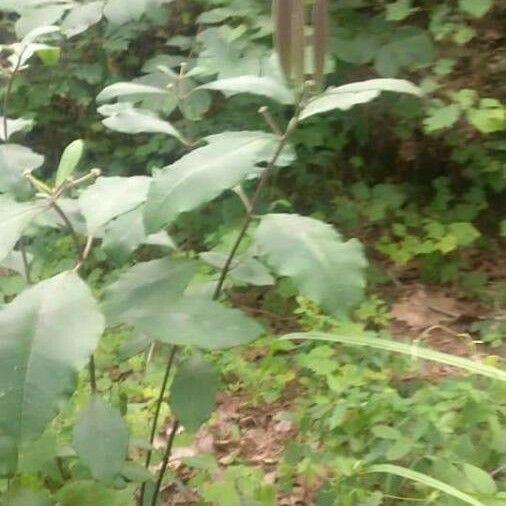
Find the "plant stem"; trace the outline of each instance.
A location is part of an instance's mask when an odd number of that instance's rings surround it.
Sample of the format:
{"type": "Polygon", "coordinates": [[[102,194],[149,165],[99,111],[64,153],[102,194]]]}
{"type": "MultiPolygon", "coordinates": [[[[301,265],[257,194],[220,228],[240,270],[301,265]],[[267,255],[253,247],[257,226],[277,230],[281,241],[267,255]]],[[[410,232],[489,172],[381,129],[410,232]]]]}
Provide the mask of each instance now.
{"type": "Polygon", "coordinates": [[[281,154],[287,143],[289,138],[297,126],[300,112],[300,105],[298,105],[296,114],[290,121],[284,134],[280,137],[278,145],[267,167],[262,174],[254,194],[250,201],[250,204],[242,223],[238,236],[229,254],[222,270],[215,290],[213,296],[213,300],[218,299],[223,289],[224,283],[229,272],[233,261],[244,238],[251,222],[253,219],[260,196],[281,154]]]}
{"type": "Polygon", "coordinates": [[[57,213],[68,229],[71,235],[76,251],[78,258],[78,263],[82,263],[84,259],[83,258],[83,254],[81,250],[81,247],[78,235],[72,223],[66,214],[59,205],[55,201],[50,199],[50,207],[57,213]]]}
{"type": "Polygon", "coordinates": [[[30,264],[28,258],[26,246],[26,244],[23,237],[19,243],[19,247],[21,254],[26,281],[29,285],[33,285],[33,280],[31,276],[31,271],[30,264]]]}
{"type": "Polygon", "coordinates": [[[160,472],[154,489],[152,498],[151,502],[151,506],[156,506],[157,499],[160,492],[161,487],[168,465],[172,448],[177,431],[179,427],[179,422],[176,418],[173,423],[166,449],[160,472]]]}
{"type": "Polygon", "coordinates": [[[90,385],[92,393],[92,394],[96,394],[97,390],[96,375],[96,366],[95,362],[94,355],[91,355],[89,362],[89,367],[90,385]]]}
{"type": "MultiPolygon", "coordinates": [[[[157,430],[157,429],[161,407],[172,368],[177,351],[177,346],[173,345],[171,349],[164,376],[157,401],[154,418],[152,424],[149,442],[151,447],[153,445],[157,430]]],[[[145,466],[147,470],[151,462],[152,455],[152,451],[150,447],[146,456],[145,466]]],[[[142,505],[144,501],[145,489],[145,482],[141,485],[140,498],[140,505],[142,505]]]]}
{"type": "Polygon", "coordinates": [[[8,79],[5,93],[3,103],[3,108],[2,112],[3,116],[3,123],[4,137],[6,144],[8,141],[9,134],[8,131],[8,122],[7,118],[8,108],[9,103],[14,81],[17,74],[19,70],[21,65],[22,57],[26,48],[21,51],[21,52],[14,68],[8,79]]]}

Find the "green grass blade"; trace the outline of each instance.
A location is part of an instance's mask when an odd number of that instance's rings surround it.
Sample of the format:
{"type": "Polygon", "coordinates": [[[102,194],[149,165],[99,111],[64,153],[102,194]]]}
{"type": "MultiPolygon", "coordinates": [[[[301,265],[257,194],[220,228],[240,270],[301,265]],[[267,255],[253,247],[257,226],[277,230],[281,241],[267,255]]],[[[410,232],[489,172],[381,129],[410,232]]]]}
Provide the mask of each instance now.
{"type": "Polygon", "coordinates": [[[440,491],[473,506],[485,506],[482,502],[467,494],[444,482],[438,480],[427,475],[399,466],[388,464],[380,464],[369,467],[367,471],[369,473],[381,473],[392,474],[427,486],[440,491]]]}
{"type": "Polygon", "coordinates": [[[367,346],[378,349],[395,352],[410,356],[414,358],[419,358],[452,366],[466,370],[471,373],[477,374],[501,381],[506,382],[506,371],[493,367],[485,365],[479,362],[449,354],[436,351],[413,344],[407,344],[401,342],[372,337],[356,337],[346,336],[317,332],[310,332],[308,333],[295,333],[283,336],[281,339],[288,340],[297,339],[323,341],[337,342],[345,345],[362,346],[367,346]]]}

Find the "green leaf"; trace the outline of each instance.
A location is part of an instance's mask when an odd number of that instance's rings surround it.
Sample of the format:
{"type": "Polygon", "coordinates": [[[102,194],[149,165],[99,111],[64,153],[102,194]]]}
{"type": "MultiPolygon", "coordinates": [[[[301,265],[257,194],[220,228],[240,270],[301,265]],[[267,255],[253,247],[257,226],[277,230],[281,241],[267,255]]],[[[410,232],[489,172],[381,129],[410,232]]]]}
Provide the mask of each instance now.
{"type": "Polygon", "coordinates": [[[168,93],[167,89],[163,89],[158,87],[142,84],[130,82],[119,82],[106,87],[97,97],[97,102],[104,102],[115,98],[133,95],[165,95],[168,93]]]}
{"type": "Polygon", "coordinates": [[[332,226],[311,218],[288,214],[271,214],[264,216],[255,234],[255,243],[259,256],[264,258],[269,266],[280,275],[290,277],[302,294],[316,301],[328,312],[338,315],[345,315],[360,303],[363,297],[365,282],[364,272],[367,264],[361,244],[356,240],[344,241],[332,226]]]}
{"type": "Polygon", "coordinates": [[[412,4],[411,0],[396,0],[395,2],[391,3],[386,6],[386,19],[389,21],[401,21],[409,16],[413,11],[412,4]]]}
{"type": "Polygon", "coordinates": [[[380,75],[384,77],[394,77],[399,74],[402,68],[417,66],[429,65],[435,59],[436,51],[433,42],[427,32],[422,29],[406,26],[392,33],[392,40],[381,47],[377,53],[375,60],[375,68],[380,75]]]}
{"type": "Polygon", "coordinates": [[[388,464],[371,465],[367,470],[368,473],[382,473],[391,474],[405,478],[442,492],[473,506],[486,506],[482,502],[465,493],[460,491],[452,486],[424,474],[399,466],[388,464]]]}
{"type": "Polygon", "coordinates": [[[61,26],[62,32],[69,38],[79,34],[87,30],[91,26],[95,25],[102,19],[103,1],[95,1],[90,3],[82,5],[77,5],[72,8],[66,17],[65,17],[61,26]]]}
{"type": "Polygon", "coordinates": [[[483,16],[490,10],[493,5],[493,0],[459,0],[459,7],[461,11],[474,17],[479,18],[483,16]]]}
{"type": "MultiPolygon", "coordinates": [[[[28,130],[33,126],[33,120],[20,118],[18,119],[11,119],[7,118],[7,134],[9,138],[14,134],[21,131],[28,130]]],[[[4,142],[8,141],[5,130],[5,121],[3,116],[0,116],[0,140],[4,141],[4,142]]]]}
{"type": "Polygon", "coordinates": [[[49,66],[55,66],[59,63],[61,55],[61,49],[58,47],[43,47],[35,51],[37,55],[44,65],[49,66]]]}
{"type": "MultiPolygon", "coordinates": [[[[251,256],[244,255],[235,258],[231,265],[228,276],[232,279],[239,282],[257,286],[266,286],[273,285],[275,281],[268,268],[260,262],[251,256]]],[[[209,264],[221,270],[225,265],[228,255],[215,251],[210,251],[199,254],[200,258],[209,264]]]]}
{"type": "Polygon", "coordinates": [[[73,173],[82,156],[84,149],[84,143],[80,138],[70,143],[65,149],[60,160],[55,179],[56,186],[59,186],[65,182],[73,173]]]}
{"type": "Polygon", "coordinates": [[[277,136],[263,132],[245,131],[243,132],[228,132],[207,137],[208,145],[195,150],[155,174],[149,192],[145,215],[146,228],[150,232],[154,232],[173,222],[179,214],[192,210],[217,197],[225,190],[233,188],[254,171],[258,163],[271,159],[279,141],[277,136]]]}
{"type": "Polygon", "coordinates": [[[358,82],[336,87],[329,88],[322,94],[309,101],[302,111],[300,119],[303,120],[314,115],[336,109],[343,110],[347,110],[358,104],[369,102],[378,97],[382,91],[404,93],[419,96],[423,95],[421,90],[411,82],[400,79],[373,79],[366,81],[358,82]]]}
{"type": "Polygon", "coordinates": [[[465,463],[462,466],[463,471],[467,479],[468,484],[479,494],[493,496],[498,492],[498,488],[496,484],[489,474],[476,466],[465,463]]]}
{"type": "Polygon", "coordinates": [[[142,15],[146,12],[148,8],[161,5],[165,3],[168,3],[172,0],[130,0],[126,2],[123,0],[108,0],[104,9],[104,14],[111,23],[119,25],[132,21],[136,21],[140,19],[142,15]]]}
{"type": "Polygon", "coordinates": [[[501,381],[506,381],[506,371],[464,358],[436,351],[413,344],[409,344],[379,338],[371,337],[345,336],[327,333],[315,332],[307,333],[295,333],[283,336],[282,340],[291,339],[297,339],[333,342],[337,342],[345,345],[358,346],[365,346],[387,351],[391,351],[409,356],[413,358],[428,360],[448,365],[466,370],[471,373],[484,376],[501,381]]]}
{"type": "Polygon", "coordinates": [[[97,343],[104,327],[104,319],[87,285],[73,272],[66,272],[41,282],[25,291],[0,310],[0,409],[0,434],[10,437],[18,443],[33,440],[40,436],[46,426],[55,416],[63,404],[72,394],[76,386],[77,374],[87,362],[97,343]]]}
{"type": "Polygon", "coordinates": [[[27,194],[30,190],[30,186],[24,176],[24,172],[31,172],[41,166],[44,161],[44,157],[34,152],[29,148],[16,144],[5,144],[0,146],[0,192],[7,192],[15,194],[27,194]]]}
{"type": "Polygon", "coordinates": [[[209,420],[215,408],[215,399],[220,385],[219,376],[214,366],[205,359],[199,353],[188,360],[179,367],[173,381],[170,391],[170,404],[171,410],[184,427],[190,432],[196,432],[202,424],[209,420]]]}
{"type": "Polygon", "coordinates": [[[95,183],[82,192],[79,197],[79,206],[86,220],[89,235],[96,235],[100,228],[115,218],[132,210],[140,206],[145,202],[151,182],[151,178],[144,176],[133,176],[131,177],[101,177],[97,179],[95,183]]]}
{"type": "Polygon", "coordinates": [[[180,298],[194,274],[196,269],[196,263],[188,260],[175,260],[168,257],[138,264],[124,272],[116,282],[105,289],[104,294],[103,310],[109,324],[130,323],[148,314],[162,313],[167,311],[172,302],[180,298]]]}
{"type": "Polygon", "coordinates": [[[255,321],[249,318],[239,310],[227,308],[218,302],[200,298],[186,296],[177,301],[170,301],[163,312],[157,312],[135,320],[134,325],[141,332],[145,334],[151,339],[170,344],[190,346],[196,346],[206,349],[223,349],[246,344],[255,340],[263,333],[263,328],[255,321]]]}
{"type": "Polygon", "coordinates": [[[37,215],[45,210],[48,206],[43,202],[28,202],[20,203],[15,201],[10,197],[6,195],[0,195],[0,261],[3,261],[11,252],[27,227],[37,215]]]}
{"type": "Polygon", "coordinates": [[[270,77],[260,77],[252,75],[253,76],[240,76],[217,80],[200,86],[196,89],[208,89],[221,91],[230,96],[242,93],[248,93],[256,95],[265,96],[274,100],[282,104],[294,104],[294,95],[292,91],[281,82],[270,77]]]}
{"type": "Polygon", "coordinates": [[[11,506],[52,506],[54,503],[49,496],[48,492],[44,491],[35,491],[28,488],[22,488],[19,486],[15,486],[2,497],[2,505],[11,506]]]}
{"type": "Polygon", "coordinates": [[[81,481],[76,481],[68,482],[57,492],[56,496],[59,506],[132,506],[131,491],[127,490],[122,491],[118,491],[92,480],[85,480],[81,481]]]}
{"type": "Polygon", "coordinates": [[[52,5],[39,5],[35,4],[32,9],[30,5],[29,5],[22,9],[20,18],[15,23],[16,34],[20,39],[24,38],[25,43],[30,38],[26,37],[38,29],[44,29],[49,26],[54,24],[60,20],[64,13],[68,9],[68,5],[58,5],[56,2],[52,5]]]}
{"type": "Polygon", "coordinates": [[[139,463],[135,462],[125,462],[121,474],[125,479],[131,482],[139,483],[150,482],[154,482],[155,478],[152,473],[139,463]]]}
{"type": "Polygon", "coordinates": [[[182,136],[172,124],[159,118],[156,114],[149,110],[136,108],[127,103],[123,104],[118,104],[120,107],[110,107],[104,106],[99,109],[99,112],[107,116],[102,122],[104,125],[112,130],[127,134],[150,133],[162,133],[176,138],[182,142],[186,143],[182,136]]]}
{"type": "Polygon", "coordinates": [[[427,132],[431,133],[442,129],[449,128],[457,122],[461,115],[461,110],[458,104],[450,104],[450,105],[433,109],[429,111],[429,116],[424,121],[424,125],[427,132]]]}
{"type": "Polygon", "coordinates": [[[110,484],[117,475],[122,471],[128,452],[129,435],[127,426],[118,410],[114,409],[98,396],[93,396],[88,405],[78,417],[73,434],[73,446],[82,462],[89,468],[94,479],[110,484]]]}
{"type": "Polygon", "coordinates": [[[0,477],[11,477],[16,473],[18,464],[18,450],[16,442],[13,438],[0,434],[0,477]]]}

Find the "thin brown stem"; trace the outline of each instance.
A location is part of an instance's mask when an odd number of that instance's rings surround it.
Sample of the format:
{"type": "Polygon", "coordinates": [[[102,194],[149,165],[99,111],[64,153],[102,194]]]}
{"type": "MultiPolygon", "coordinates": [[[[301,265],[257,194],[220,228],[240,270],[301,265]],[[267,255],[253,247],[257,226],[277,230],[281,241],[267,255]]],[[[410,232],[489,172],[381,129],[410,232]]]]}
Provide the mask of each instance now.
{"type": "Polygon", "coordinates": [[[88,368],[89,368],[90,388],[91,388],[92,394],[96,394],[97,390],[96,373],[96,367],[94,355],[91,355],[88,368]]]}
{"type": "MultiPolygon", "coordinates": [[[[170,375],[174,362],[177,351],[177,346],[172,346],[170,354],[167,363],[164,376],[156,404],[155,412],[152,424],[149,442],[150,442],[150,448],[147,453],[145,464],[146,469],[148,469],[150,465],[152,457],[152,447],[156,436],[159,418],[163,401],[167,387],[170,375]]],[[[143,483],[141,487],[139,504],[143,506],[145,491],[145,483],[143,483]]]]}
{"type": "Polygon", "coordinates": [[[154,488],[151,502],[151,506],[156,506],[158,496],[160,492],[162,483],[168,466],[173,445],[177,431],[179,427],[179,421],[176,419],[173,424],[169,437],[161,469],[156,483],[154,488]]]}
{"type": "Polygon", "coordinates": [[[72,223],[66,214],[60,206],[54,200],[50,200],[50,206],[59,216],[68,229],[71,235],[76,251],[78,258],[78,263],[82,264],[84,260],[78,235],[72,223]]]}
{"type": "Polygon", "coordinates": [[[10,98],[15,78],[21,66],[22,58],[26,48],[21,51],[15,66],[8,79],[3,101],[3,108],[2,112],[3,116],[3,123],[4,137],[6,143],[9,137],[8,126],[8,121],[7,117],[10,98]]]}
{"type": "Polygon", "coordinates": [[[262,174],[254,194],[250,201],[250,205],[243,220],[238,236],[229,254],[222,270],[215,290],[213,296],[213,300],[218,299],[223,289],[224,283],[229,272],[233,261],[246,234],[255,212],[261,194],[281,154],[287,143],[289,138],[297,126],[300,108],[299,106],[296,114],[289,123],[285,133],[281,136],[277,147],[267,167],[262,174]]]}

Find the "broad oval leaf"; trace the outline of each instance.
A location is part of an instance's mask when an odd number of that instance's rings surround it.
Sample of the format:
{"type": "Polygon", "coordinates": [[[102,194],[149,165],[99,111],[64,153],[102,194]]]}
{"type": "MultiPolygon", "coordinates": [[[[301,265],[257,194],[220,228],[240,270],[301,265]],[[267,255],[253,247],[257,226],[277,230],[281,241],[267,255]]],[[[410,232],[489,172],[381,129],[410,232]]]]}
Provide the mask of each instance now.
{"type": "Polygon", "coordinates": [[[139,263],[123,273],[117,281],[105,289],[104,296],[103,309],[109,324],[126,323],[131,323],[144,316],[167,311],[173,301],[181,297],[196,270],[196,262],[185,260],[175,260],[168,257],[143,263],[139,263]]]}
{"type": "Polygon", "coordinates": [[[24,231],[36,216],[47,208],[46,202],[28,202],[20,203],[15,201],[7,195],[0,195],[0,261],[4,260],[14,248],[17,242],[22,236],[24,231]]]}
{"type": "Polygon", "coordinates": [[[145,334],[151,339],[170,344],[190,346],[195,346],[206,349],[222,349],[246,344],[255,340],[263,333],[263,328],[255,321],[249,318],[239,310],[227,308],[218,302],[202,298],[186,296],[177,301],[170,301],[163,312],[159,312],[135,320],[134,325],[139,331],[145,334]]]}
{"type": "Polygon", "coordinates": [[[316,301],[328,312],[338,315],[345,315],[362,301],[365,284],[365,269],[367,264],[361,244],[355,239],[344,242],[338,233],[331,226],[316,219],[288,214],[270,214],[263,217],[255,235],[255,244],[258,249],[258,255],[264,258],[270,267],[280,275],[290,277],[294,282],[302,294],[316,301]]]}
{"type": "Polygon", "coordinates": [[[202,424],[209,420],[215,408],[215,399],[219,389],[220,384],[219,375],[214,366],[202,356],[197,354],[179,366],[171,386],[170,391],[169,403],[172,411],[183,426],[190,432],[196,432],[202,424]]]}
{"type": "Polygon", "coordinates": [[[386,91],[409,94],[417,96],[423,95],[419,87],[408,81],[400,79],[386,79],[375,79],[353,83],[337,87],[328,88],[325,92],[309,101],[307,105],[303,108],[300,118],[302,120],[317,114],[336,109],[343,110],[347,110],[355,105],[369,102],[378,97],[382,91],[386,91]]]}
{"type": "Polygon", "coordinates": [[[69,144],[65,149],[60,160],[56,175],[56,186],[59,186],[67,180],[73,173],[82,156],[84,149],[84,143],[81,139],[77,139],[69,144]]]}
{"type": "Polygon", "coordinates": [[[14,194],[28,194],[31,188],[24,176],[24,172],[30,172],[36,169],[42,165],[44,161],[44,157],[34,152],[30,149],[24,146],[16,144],[5,144],[0,146],[0,192],[8,192],[14,194]]]}
{"type": "Polygon", "coordinates": [[[72,37],[81,33],[97,23],[102,19],[103,1],[98,0],[87,4],[74,6],[70,11],[66,17],[65,17],[61,26],[62,32],[68,37],[72,37]]]}
{"type": "Polygon", "coordinates": [[[71,396],[76,386],[78,372],[87,362],[97,343],[104,328],[104,319],[87,285],[73,272],[65,272],[29,288],[0,310],[0,434],[13,438],[17,443],[32,440],[40,436],[46,426],[54,417],[65,400],[71,396]]]}
{"type": "Polygon", "coordinates": [[[124,96],[141,94],[142,95],[166,95],[168,91],[161,88],[144,84],[129,82],[119,82],[106,87],[102,90],[97,97],[97,102],[103,102],[124,96]]]}
{"type": "Polygon", "coordinates": [[[120,474],[123,468],[128,452],[129,435],[128,428],[119,411],[114,409],[98,396],[93,396],[89,403],[77,419],[73,434],[73,446],[82,462],[89,468],[94,479],[110,484],[114,478],[120,474]]]}
{"type": "Polygon", "coordinates": [[[272,156],[279,140],[275,135],[263,132],[251,131],[229,132],[207,137],[208,145],[197,149],[155,174],[149,191],[145,214],[146,229],[150,232],[155,232],[174,221],[179,214],[192,210],[217,197],[224,191],[235,187],[256,169],[257,164],[269,160],[272,156]]]}
{"type": "Polygon", "coordinates": [[[282,104],[293,104],[295,100],[293,91],[277,80],[271,77],[250,75],[251,76],[241,76],[222,79],[201,85],[196,89],[205,89],[221,91],[229,95],[233,95],[243,93],[247,93],[264,96],[268,97],[282,104]]]}
{"type": "Polygon", "coordinates": [[[506,371],[493,367],[485,365],[479,362],[421,347],[417,345],[404,343],[397,341],[373,337],[349,336],[319,332],[309,332],[307,333],[297,333],[286,335],[281,339],[297,339],[336,342],[343,344],[354,346],[364,346],[386,351],[390,351],[403,354],[418,359],[422,359],[440,363],[463,369],[473,374],[477,374],[501,381],[506,381],[506,371]]]}
{"type": "Polygon", "coordinates": [[[172,124],[159,118],[156,114],[149,110],[127,107],[121,104],[123,106],[113,109],[99,109],[103,112],[110,110],[114,111],[101,122],[109,128],[116,131],[129,134],[148,133],[162,133],[176,138],[182,142],[187,143],[182,136],[172,124]]]}
{"type": "Polygon", "coordinates": [[[89,235],[95,235],[99,229],[113,219],[138,207],[145,202],[151,182],[151,178],[144,176],[134,176],[130,177],[99,177],[94,184],[90,186],[81,193],[79,197],[79,205],[86,220],[89,235]]]}

